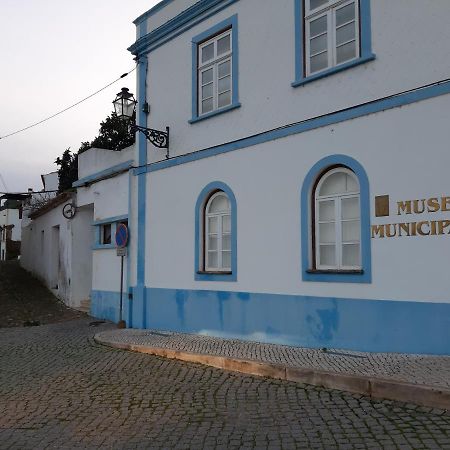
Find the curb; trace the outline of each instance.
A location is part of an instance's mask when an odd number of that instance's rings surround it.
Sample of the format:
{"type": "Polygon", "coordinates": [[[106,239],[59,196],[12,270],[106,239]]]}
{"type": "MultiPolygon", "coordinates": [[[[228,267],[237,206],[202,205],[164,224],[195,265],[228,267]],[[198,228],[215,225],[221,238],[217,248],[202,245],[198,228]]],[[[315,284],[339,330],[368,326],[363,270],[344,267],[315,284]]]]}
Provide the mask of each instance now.
{"type": "Polygon", "coordinates": [[[293,368],[271,363],[219,356],[200,354],[136,344],[118,343],[102,338],[101,334],[95,334],[94,339],[97,343],[114,348],[153,355],[188,362],[198,363],[217,368],[252,375],[301,383],[363,395],[377,399],[386,399],[446,410],[450,410],[450,389],[420,385],[404,382],[366,376],[342,374],[307,368],[293,368]]]}

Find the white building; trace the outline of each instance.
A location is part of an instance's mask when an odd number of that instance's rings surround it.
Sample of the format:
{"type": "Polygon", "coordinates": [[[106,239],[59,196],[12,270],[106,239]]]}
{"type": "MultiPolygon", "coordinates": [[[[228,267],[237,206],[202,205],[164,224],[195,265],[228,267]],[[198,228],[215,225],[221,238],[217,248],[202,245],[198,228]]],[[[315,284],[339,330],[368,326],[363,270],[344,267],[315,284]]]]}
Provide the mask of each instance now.
{"type": "Polygon", "coordinates": [[[17,258],[20,253],[21,235],[22,205],[20,200],[21,196],[17,195],[5,194],[0,199],[0,261],[17,258]]]}
{"type": "MultiPolygon", "coordinates": [[[[23,249],[21,263],[23,267],[41,279],[60,299],[73,308],[89,310],[92,296],[92,314],[100,317],[99,306],[108,312],[108,318],[118,319],[103,301],[101,291],[114,289],[113,278],[120,275],[120,262],[115,254],[114,239],[115,226],[120,221],[126,221],[128,213],[128,169],[131,165],[131,160],[123,165],[124,158],[132,158],[133,148],[126,149],[120,152],[93,148],[79,155],[78,162],[79,181],[75,184],[79,187],[76,193],[50,194],[46,197],[41,193],[33,193],[23,225],[23,249]],[[63,210],[73,204],[73,215],[63,210]]],[[[52,174],[42,176],[45,191],[51,191],[58,188],[58,179],[52,174]]],[[[117,281],[117,291],[119,291],[119,281],[117,281]]]]}
{"type": "MultiPolygon", "coordinates": [[[[90,224],[92,239],[89,246],[92,264],[91,287],[91,314],[96,317],[109,319],[115,321],[120,320],[119,314],[120,294],[120,280],[121,262],[116,253],[115,236],[116,227],[120,223],[128,224],[128,219],[130,203],[129,198],[131,174],[129,170],[132,166],[135,151],[133,146],[120,151],[115,151],[93,148],[79,155],[78,162],[78,169],[79,179],[74,185],[77,189],[77,210],[84,209],[90,210],[90,224]]],[[[123,281],[124,319],[128,311],[128,287],[129,259],[125,256],[123,281]]],[[[87,272],[91,267],[86,267],[87,272]]]]}
{"type": "MultiPolygon", "coordinates": [[[[372,351],[450,354],[450,298],[447,282],[450,230],[450,190],[448,180],[450,130],[446,112],[450,106],[449,66],[441,54],[450,39],[450,4],[447,0],[396,2],[385,0],[200,0],[164,0],[136,20],[137,40],[129,49],[137,58],[137,125],[160,130],[170,127],[170,156],[150,145],[143,133],[138,133],[134,166],[130,178],[128,222],[131,234],[128,267],[127,323],[130,327],[163,329],[311,347],[330,347],[372,351]]],[[[94,254],[98,262],[92,309],[96,315],[117,320],[118,296],[116,275],[109,277],[105,250],[94,254]]],[[[114,198],[95,219],[98,226],[124,219],[127,211],[109,211],[114,198]]]]}

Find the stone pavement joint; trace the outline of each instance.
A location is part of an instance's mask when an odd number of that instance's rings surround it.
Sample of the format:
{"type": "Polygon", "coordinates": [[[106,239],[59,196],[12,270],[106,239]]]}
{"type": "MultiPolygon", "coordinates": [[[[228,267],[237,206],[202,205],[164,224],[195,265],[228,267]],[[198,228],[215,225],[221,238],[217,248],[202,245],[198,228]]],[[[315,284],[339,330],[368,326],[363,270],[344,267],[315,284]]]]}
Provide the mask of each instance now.
{"type": "Polygon", "coordinates": [[[125,329],[127,330],[109,330],[96,334],[94,339],[99,343],[117,348],[190,362],[198,363],[222,369],[253,375],[296,382],[365,395],[370,397],[394,400],[430,407],[450,410],[450,357],[442,356],[355,352],[335,349],[321,350],[219,338],[208,336],[151,330],[125,329]]]}

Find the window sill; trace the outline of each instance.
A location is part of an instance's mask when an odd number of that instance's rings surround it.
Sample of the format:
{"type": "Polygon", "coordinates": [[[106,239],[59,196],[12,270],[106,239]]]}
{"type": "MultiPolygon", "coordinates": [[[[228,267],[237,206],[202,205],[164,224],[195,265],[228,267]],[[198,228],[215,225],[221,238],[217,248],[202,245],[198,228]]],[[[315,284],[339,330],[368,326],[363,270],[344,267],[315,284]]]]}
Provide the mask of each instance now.
{"type": "Polygon", "coordinates": [[[198,122],[218,115],[238,108],[241,107],[241,103],[237,102],[228,106],[211,112],[203,115],[194,117],[191,120],[187,121],[191,124],[197,123],[198,122]]]}
{"type": "Polygon", "coordinates": [[[365,63],[373,60],[376,58],[375,54],[371,54],[359,58],[323,71],[297,80],[292,83],[292,87],[299,87],[316,80],[321,79],[334,74],[348,69],[365,63]]]}
{"type": "Polygon", "coordinates": [[[115,244],[97,244],[92,247],[93,250],[113,249],[117,248],[115,244]]]}
{"type": "Polygon", "coordinates": [[[336,270],[312,269],[308,269],[306,272],[310,274],[338,274],[342,275],[351,274],[364,274],[364,270],[336,270]]]}
{"type": "Polygon", "coordinates": [[[236,273],[230,272],[232,271],[215,272],[201,271],[197,271],[195,274],[195,280],[198,281],[237,281],[237,278],[236,273]]]}
{"type": "Polygon", "coordinates": [[[321,282],[340,283],[372,283],[370,271],[358,270],[344,270],[340,271],[332,270],[319,270],[307,269],[302,272],[302,280],[305,281],[321,282]]]}

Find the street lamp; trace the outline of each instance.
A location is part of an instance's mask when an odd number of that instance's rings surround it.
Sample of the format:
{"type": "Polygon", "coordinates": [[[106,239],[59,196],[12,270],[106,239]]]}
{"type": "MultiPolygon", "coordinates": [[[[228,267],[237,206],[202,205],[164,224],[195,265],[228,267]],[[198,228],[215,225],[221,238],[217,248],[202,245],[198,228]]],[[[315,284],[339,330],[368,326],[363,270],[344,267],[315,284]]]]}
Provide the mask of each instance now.
{"type": "Polygon", "coordinates": [[[130,132],[134,133],[138,131],[143,133],[146,137],[155,147],[162,148],[166,148],[167,150],[166,158],[169,158],[169,127],[167,127],[165,132],[140,126],[136,125],[132,120],[134,116],[137,103],[133,94],[129,92],[129,89],[124,87],[117,95],[113,103],[117,117],[121,119],[129,122],[130,132]]]}

